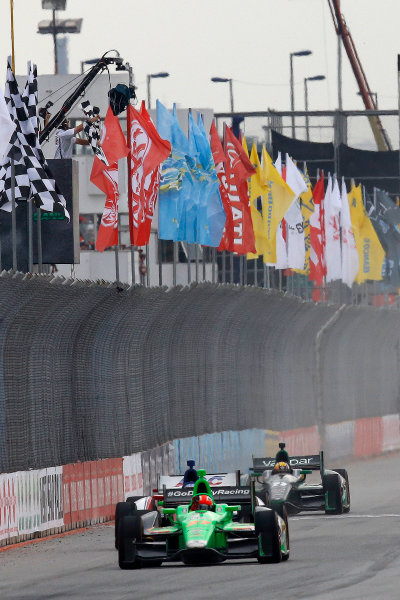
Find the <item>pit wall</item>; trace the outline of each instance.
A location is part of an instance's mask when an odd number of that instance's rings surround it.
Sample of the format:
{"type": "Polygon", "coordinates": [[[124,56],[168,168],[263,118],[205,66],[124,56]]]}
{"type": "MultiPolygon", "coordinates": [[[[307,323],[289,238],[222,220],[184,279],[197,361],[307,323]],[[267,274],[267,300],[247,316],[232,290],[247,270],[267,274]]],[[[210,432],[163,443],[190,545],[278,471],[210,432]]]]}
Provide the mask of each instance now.
{"type": "Polygon", "coordinates": [[[0,546],[5,547],[11,544],[113,520],[115,504],[129,496],[149,494],[156,485],[158,473],[184,473],[187,459],[194,459],[198,467],[205,468],[208,472],[247,471],[253,456],[275,455],[278,441],[285,441],[290,454],[302,454],[315,453],[324,448],[327,461],[333,461],[335,466],[340,466],[336,461],[351,457],[364,458],[400,449],[399,414],[367,418],[327,425],[322,432],[315,427],[280,431],[253,429],[217,433],[179,439],[150,450],[123,457],[78,463],[44,469],[11,473],[0,475],[0,546]]]}

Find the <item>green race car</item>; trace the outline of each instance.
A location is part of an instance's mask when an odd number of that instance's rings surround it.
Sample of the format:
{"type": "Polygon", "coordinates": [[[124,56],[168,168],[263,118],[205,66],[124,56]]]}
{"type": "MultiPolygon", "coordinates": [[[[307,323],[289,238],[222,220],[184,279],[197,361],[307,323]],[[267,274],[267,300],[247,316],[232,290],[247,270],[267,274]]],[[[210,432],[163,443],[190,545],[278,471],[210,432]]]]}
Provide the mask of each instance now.
{"type": "Polygon", "coordinates": [[[199,478],[192,488],[164,490],[163,515],[170,520],[168,525],[145,528],[142,517],[134,511],[120,519],[118,530],[118,555],[120,569],[135,569],[147,566],[160,566],[165,561],[181,561],[186,564],[206,564],[222,562],[228,559],[256,558],[259,563],[276,563],[289,558],[289,534],[287,518],[282,518],[273,510],[265,506],[254,494],[254,486],[244,486],[211,488],[206,478],[205,470],[198,470],[199,478]],[[247,512],[242,510],[242,504],[248,504],[251,509],[247,512]]]}

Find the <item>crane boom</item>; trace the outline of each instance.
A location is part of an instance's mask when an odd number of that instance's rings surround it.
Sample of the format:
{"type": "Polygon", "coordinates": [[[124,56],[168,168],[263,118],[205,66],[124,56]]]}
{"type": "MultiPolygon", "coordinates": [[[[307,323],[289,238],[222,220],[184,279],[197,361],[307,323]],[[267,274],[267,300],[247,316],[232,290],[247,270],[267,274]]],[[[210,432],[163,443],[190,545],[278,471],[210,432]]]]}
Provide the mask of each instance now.
{"type": "Polygon", "coordinates": [[[79,98],[94,79],[111,64],[115,64],[117,66],[117,70],[126,70],[126,68],[123,64],[123,60],[119,55],[115,57],[111,57],[103,55],[94,66],[90,69],[81,82],[73,91],[71,95],[65,100],[61,108],[54,116],[40,134],[39,139],[41,144],[47,139],[52,131],[58,127],[79,98]]]}
{"type": "MultiPolygon", "coordinates": [[[[366,110],[377,110],[377,106],[369,85],[352,37],[340,9],[340,0],[328,0],[329,5],[336,32],[341,38],[348,57],[362,97],[366,110]]],[[[372,115],[368,117],[378,150],[385,151],[392,149],[389,137],[383,126],[381,121],[378,115],[372,115]]]]}

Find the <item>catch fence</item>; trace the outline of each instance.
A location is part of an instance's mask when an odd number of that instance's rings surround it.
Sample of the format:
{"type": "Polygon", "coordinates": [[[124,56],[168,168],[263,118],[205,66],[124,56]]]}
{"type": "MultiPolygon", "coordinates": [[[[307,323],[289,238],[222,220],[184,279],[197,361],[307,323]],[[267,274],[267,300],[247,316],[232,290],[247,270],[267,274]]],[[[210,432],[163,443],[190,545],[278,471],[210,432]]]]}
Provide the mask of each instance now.
{"type": "Polygon", "coordinates": [[[224,122],[232,124],[237,133],[240,127],[250,147],[254,140],[259,148],[264,143],[274,160],[278,151],[286,152],[301,164],[306,161],[312,181],[316,178],[318,170],[334,173],[339,177],[345,176],[346,183],[350,184],[351,178],[362,185],[371,193],[374,187],[387,191],[395,199],[400,196],[400,162],[398,149],[399,143],[399,114],[398,110],[336,111],[277,111],[230,113],[216,113],[216,117],[219,131],[222,136],[224,122]],[[369,120],[379,117],[390,150],[386,151],[378,151],[369,120]]]}
{"type": "Polygon", "coordinates": [[[0,473],[123,456],[150,449],[171,440],[222,431],[264,428],[278,431],[399,413],[399,375],[400,313],[385,309],[308,303],[288,294],[251,287],[205,284],[166,289],[123,286],[3,273],[0,278],[0,473]]]}

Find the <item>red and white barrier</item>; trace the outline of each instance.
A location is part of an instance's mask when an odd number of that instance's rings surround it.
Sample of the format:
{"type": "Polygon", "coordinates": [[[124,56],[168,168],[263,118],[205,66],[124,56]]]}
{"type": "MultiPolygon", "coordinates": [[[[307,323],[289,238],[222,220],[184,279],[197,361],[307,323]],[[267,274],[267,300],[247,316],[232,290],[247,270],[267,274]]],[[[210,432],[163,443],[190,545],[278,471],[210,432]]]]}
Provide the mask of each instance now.
{"type": "MultiPolygon", "coordinates": [[[[156,481],[157,473],[173,472],[174,448],[172,444],[165,444],[157,448],[120,458],[72,464],[39,470],[0,475],[0,545],[20,541],[40,532],[46,534],[114,519],[115,504],[129,496],[147,494],[156,481]]],[[[330,460],[349,457],[365,457],[400,449],[400,420],[398,414],[325,425],[325,451],[330,460]]],[[[285,441],[289,454],[315,454],[321,447],[317,426],[276,432],[265,430],[266,440],[276,445],[276,441],[285,441]]],[[[249,429],[245,437],[247,446],[251,445],[251,433],[249,429]]],[[[221,446],[221,453],[228,450],[221,446]]]]}

